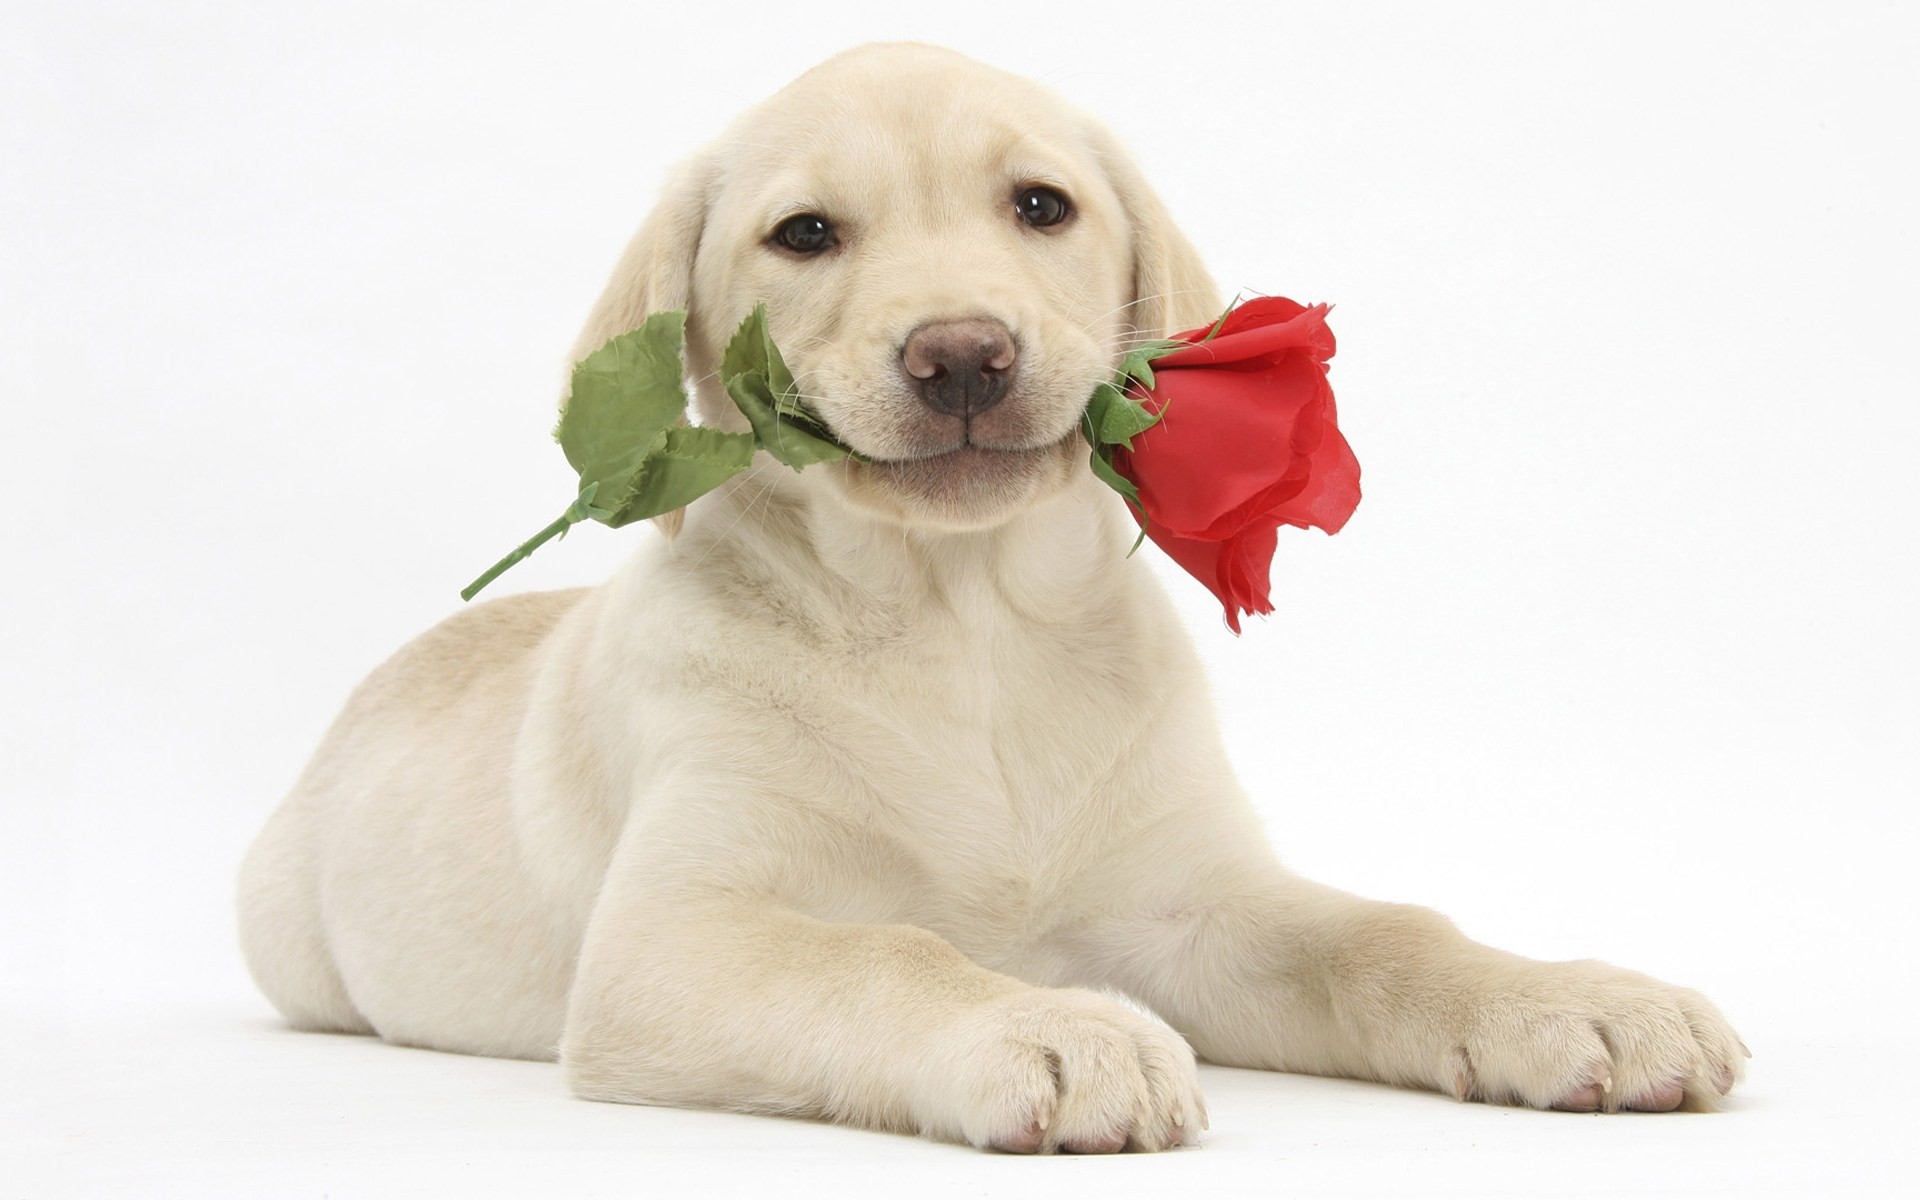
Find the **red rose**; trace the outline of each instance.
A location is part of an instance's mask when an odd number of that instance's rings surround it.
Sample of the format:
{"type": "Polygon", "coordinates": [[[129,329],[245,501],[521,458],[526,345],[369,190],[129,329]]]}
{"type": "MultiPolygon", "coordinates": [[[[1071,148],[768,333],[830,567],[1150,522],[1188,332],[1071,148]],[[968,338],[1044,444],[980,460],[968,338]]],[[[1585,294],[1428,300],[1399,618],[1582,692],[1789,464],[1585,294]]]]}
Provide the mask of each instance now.
{"type": "Polygon", "coordinates": [[[1327,305],[1305,307],[1285,298],[1251,299],[1230,312],[1210,339],[1205,328],[1177,335],[1175,340],[1192,344],[1152,359],[1153,388],[1131,392],[1164,418],[1111,455],[1114,469],[1137,486],[1149,537],[1179,565],[1209,587],[1224,605],[1227,624],[1238,634],[1240,613],[1270,614],[1269,576],[1278,525],[1314,526],[1336,534],[1359,503],[1359,465],[1339,430],[1325,362],[1335,353],[1335,338],[1325,322],[1327,305]]]}

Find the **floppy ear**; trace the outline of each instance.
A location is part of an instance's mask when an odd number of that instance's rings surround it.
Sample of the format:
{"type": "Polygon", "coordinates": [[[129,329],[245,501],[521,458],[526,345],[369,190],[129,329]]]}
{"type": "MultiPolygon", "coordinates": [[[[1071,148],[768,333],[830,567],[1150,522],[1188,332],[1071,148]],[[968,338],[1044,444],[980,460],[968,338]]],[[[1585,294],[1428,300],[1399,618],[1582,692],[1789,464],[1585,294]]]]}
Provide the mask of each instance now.
{"type": "MultiPolygon", "coordinates": [[[[714,169],[704,153],[675,167],[656,206],[628,244],[575,341],[568,362],[577,363],[616,335],[638,328],[654,312],[690,308],[693,270],[710,203],[714,169]]],[[[652,520],[669,538],[678,533],[684,521],[684,509],[676,509],[652,520]]]]}
{"type": "Polygon", "coordinates": [[[694,262],[709,208],[712,172],[705,154],[679,164],[671,174],[656,207],[629,242],[573,346],[571,361],[577,362],[611,338],[640,326],[651,313],[689,307],[694,262]]]}
{"type": "Polygon", "coordinates": [[[1127,319],[1141,337],[1160,338],[1188,329],[1211,325],[1225,307],[1217,287],[1190,241],[1181,233],[1127,151],[1109,131],[1096,128],[1093,142],[1132,226],[1134,255],[1133,294],[1127,319]]]}

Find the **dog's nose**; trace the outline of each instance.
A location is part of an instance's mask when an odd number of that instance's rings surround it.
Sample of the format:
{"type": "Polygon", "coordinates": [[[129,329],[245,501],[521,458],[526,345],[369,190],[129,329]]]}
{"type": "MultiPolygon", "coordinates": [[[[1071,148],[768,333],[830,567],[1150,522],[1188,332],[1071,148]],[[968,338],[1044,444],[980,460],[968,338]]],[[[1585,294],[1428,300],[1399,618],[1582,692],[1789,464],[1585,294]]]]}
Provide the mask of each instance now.
{"type": "Polygon", "coordinates": [[[999,320],[970,319],[935,322],[920,326],[909,335],[902,351],[902,363],[926,404],[940,413],[966,418],[981,413],[1004,397],[1017,353],[1010,330],[999,320]]]}

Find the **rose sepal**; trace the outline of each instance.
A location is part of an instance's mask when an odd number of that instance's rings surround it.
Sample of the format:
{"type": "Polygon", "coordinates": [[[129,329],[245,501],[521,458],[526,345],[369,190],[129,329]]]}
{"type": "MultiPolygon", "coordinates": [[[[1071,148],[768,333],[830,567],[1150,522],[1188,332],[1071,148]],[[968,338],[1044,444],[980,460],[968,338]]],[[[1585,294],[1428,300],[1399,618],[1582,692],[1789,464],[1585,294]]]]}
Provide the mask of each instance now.
{"type": "MultiPolygon", "coordinates": [[[[1147,407],[1143,400],[1154,386],[1153,361],[1197,343],[1173,339],[1157,339],[1134,346],[1123,359],[1111,379],[1098,385],[1083,414],[1082,433],[1090,447],[1089,464],[1095,476],[1123,497],[1141,528],[1127,555],[1131,558],[1148,536],[1149,520],[1136,485],[1113,465],[1114,449],[1133,450],[1133,439],[1159,422],[1165,414],[1164,405],[1158,410],[1147,407]]],[[[1220,329],[1239,301],[1237,296],[1200,341],[1210,340],[1220,329]]]]}

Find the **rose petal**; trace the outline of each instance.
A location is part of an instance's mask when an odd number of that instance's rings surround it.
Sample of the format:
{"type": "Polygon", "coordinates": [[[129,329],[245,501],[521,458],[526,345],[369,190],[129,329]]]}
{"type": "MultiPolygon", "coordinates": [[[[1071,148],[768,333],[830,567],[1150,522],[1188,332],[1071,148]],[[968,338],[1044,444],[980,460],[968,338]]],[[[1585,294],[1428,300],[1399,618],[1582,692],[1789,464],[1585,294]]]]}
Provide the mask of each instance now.
{"type": "Polygon", "coordinates": [[[1333,424],[1326,424],[1322,442],[1313,456],[1313,465],[1306,487],[1270,511],[1277,521],[1301,527],[1317,527],[1329,535],[1338,533],[1356,509],[1361,497],[1359,464],[1343,434],[1333,424]]]}
{"type": "Polygon", "coordinates": [[[1306,348],[1322,363],[1334,356],[1337,342],[1325,321],[1330,306],[1322,304],[1309,307],[1276,296],[1251,299],[1232,311],[1218,333],[1204,341],[1210,327],[1187,331],[1173,339],[1197,344],[1156,358],[1152,365],[1157,376],[1162,370],[1193,366],[1211,367],[1306,348]]]}
{"type": "Polygon", "coordinates": [[[1180,537],[1170,532],[1149,527],[1149,538],[1174,562],[1209,588],[1223,606],[1226,622],[1235,634],[1241,633],[1239,617],[1242,612],[1265,615],[1273,610],[1270,601],[1270,567],[1277,540],[1277,528],[1268,524],[1227,541],[1205,541],[1180,537]]]}
{"type": "Polygon", "coordinates": [[[1295,352],[1275,361],[1257,361],[1236,367],[1189,370],[1157,378],[1155,391],[1165,415],[1159,424],[1136,437],[1134,451],[1115,451],[1115,468],[1137,483],[1150,523],[1164,523],[1181,536],[1223,538],[1251,515],[1269,508],[1304,487],[1307,481],[1290,468],[1302,457],[1296,449],[1296,433],[1318,442],[1330,393],[1319,365],[1305,354],[1295,352]],[[1312,428],[1300,430],[1303,413],[1312,428]],[[1233,513],[1244,514],[1237,524],[1229,517],[1233,513]]]}
{"type": "MultiPolygon", "coordinates": [[[[1270,597],[1271,561],[1277,545],[1277,526],[1263,525],[1246,531],[1226,544],[1223,566],[1231,602],[1249,614],[1264,615],[1273,612],[1270,597]]],[[[1229,608],[1228,624],[1238,634],[1239,622],[1229,608]]]]}

